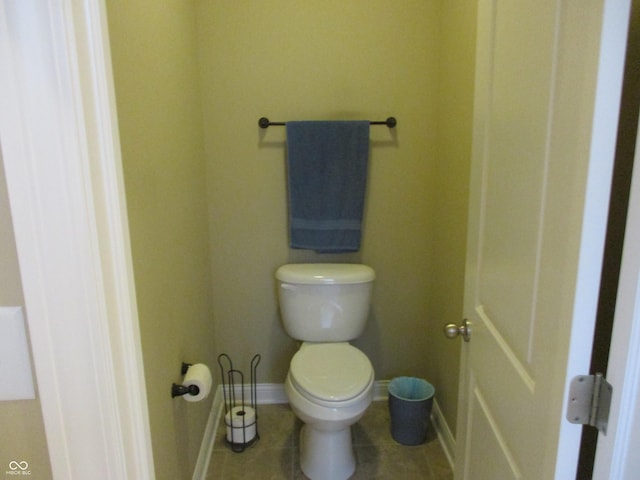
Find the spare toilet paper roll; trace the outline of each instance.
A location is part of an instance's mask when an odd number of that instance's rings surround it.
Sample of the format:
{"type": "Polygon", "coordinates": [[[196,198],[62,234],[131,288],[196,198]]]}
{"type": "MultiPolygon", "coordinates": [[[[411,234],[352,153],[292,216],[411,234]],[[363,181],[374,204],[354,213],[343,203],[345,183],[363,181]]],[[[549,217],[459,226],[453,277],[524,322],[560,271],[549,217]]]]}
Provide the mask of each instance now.
{"type": "Polygon", "coordinates": [[[205,399],[210,393],[212,386],[212,377],[209,368],[204,364],[193,364],[188,368],[183,381],[183,385],[187,387],[193,385],[197,386],[200,392],[196,395],[187,394],[182,397],[189,402],[196,402],[205,399]]]}
{"type": "Polygon", "coordinates": [[[226,437],[229,442],[239,444],[247,443],[254,439],[256,432],[256,414],[253,408],[245,406],[239,406],[231,409],[225,416],[226,431],[227,431],[226,437]]]}

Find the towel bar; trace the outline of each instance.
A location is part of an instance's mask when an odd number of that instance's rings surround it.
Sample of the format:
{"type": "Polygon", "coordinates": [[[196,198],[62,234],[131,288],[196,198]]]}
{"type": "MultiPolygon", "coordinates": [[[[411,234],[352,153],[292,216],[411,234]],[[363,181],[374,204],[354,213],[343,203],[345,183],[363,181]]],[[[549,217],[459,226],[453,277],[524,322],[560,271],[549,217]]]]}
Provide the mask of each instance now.
{"type": "MultiPolygon", "coordinates": [[[[270,126],[285,126],[287,122],[270,122],[267,117],[261,117],[258,122],[259,128],[267,128],[270,126]]],[[[397,124],[396,117],[389,117],[383,121],[370,121],[370,125],[385,125],[390,128],[394,128],[397,124]]]]}

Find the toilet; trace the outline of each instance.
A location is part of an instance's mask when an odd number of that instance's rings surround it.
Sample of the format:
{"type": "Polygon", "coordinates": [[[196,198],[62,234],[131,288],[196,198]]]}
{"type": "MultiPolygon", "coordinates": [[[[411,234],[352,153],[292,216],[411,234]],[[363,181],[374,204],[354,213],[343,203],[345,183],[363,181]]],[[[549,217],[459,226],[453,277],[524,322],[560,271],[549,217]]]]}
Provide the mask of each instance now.
{"type": "Polygon", "coordinates": [[[304,424],[300,436],[300,463],[303,473],[312,480],[346,480],[354,473],[356,465],[351,438],[351,426],[359,420],[373,400],[374,371],[370,361],[364,353],[347,342],[362,335],[368,316],[375,272],[369,266],[358,264],[288,264],[280,267],[276,272],[280,310],[284,329],[293,338],[303,342],[291,361],[285,384],[285,389],[292,410],[304,424]]]}

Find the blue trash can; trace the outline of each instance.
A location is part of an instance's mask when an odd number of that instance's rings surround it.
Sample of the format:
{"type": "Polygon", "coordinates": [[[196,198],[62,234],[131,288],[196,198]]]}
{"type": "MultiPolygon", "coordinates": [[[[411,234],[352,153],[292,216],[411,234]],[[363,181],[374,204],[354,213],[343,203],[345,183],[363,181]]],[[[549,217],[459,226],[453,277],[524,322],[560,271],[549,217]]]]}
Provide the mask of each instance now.
{"type": "Polygon", "coordinates": [[[423,379],[412,377],[396,377],[390,383],[388,389],[388,402],[391,420],[391,433],[394,440],[403,445],[420,445],[426,440],[428,426],[433,403],[435,388],[430,383],[423,379]]]}

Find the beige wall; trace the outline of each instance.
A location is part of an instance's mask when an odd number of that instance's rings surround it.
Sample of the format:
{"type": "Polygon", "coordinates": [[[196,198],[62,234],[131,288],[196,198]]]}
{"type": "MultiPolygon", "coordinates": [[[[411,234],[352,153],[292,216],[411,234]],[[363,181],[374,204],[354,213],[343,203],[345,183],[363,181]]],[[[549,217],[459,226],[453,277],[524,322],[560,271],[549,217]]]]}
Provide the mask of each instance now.
{"type": "Polygon", "coordinates": [[[157,2],[152,0],[108,0],[107,4],[132,248],[155,464],[158,479],[191,478],[213,397],[198,403],[189,403],[180,398],[172,399],[170,393],[171,382],[179,382],[181,361],[203,362],[214,368],[215,358],[211,296],[205,179],[200,103],[196,59],[196,20],[192,2],[183,0],[157,2]]]}
{"type": "Polygon", "coordinates": [[[303,2],[272,0],[268,2],[202,1],[199,5],[199,45],[207,161],[216,349],[231,354],[233,358],[248,359],[255,351],[264,357],[259,372],[261,382],[283,382],[296,344],[282,330],[277,310],[274,279],[275,268],[284,263],[306,261],[351,261],[369,263],[377,272],[372,318],[363,337],[355,342],[372,360],[378,380],[404,374],[424,376],[428,370],[429,281],[433,267],[431,258],[433,204],[430,200],[437,160],[436,129],[440,2],[423,0],[394,2],[384,0],[303,2]],[[370,166],[362,251],[357,254],[327,256],[288,249],[285,171],[285,129],[274,127],[261,131],[256,124],[261,115],[280,121],[300,119],[384,119],[391,114],[400,122],[396,130],[372,126],[370,166]]]}
{"type": "Polygon", "coordinates": [[[469,173],[471,149],[475,51],[476,5],[472,0],[447,0],[442,2],[442,14],[440,28],[440,48],[438,106],[438,160],[431,192],[434,205],[432,254],[433,264],[428,290],[430,299],[429,331],[427,376],[437,388],[438,403],[450,427],[455,434],[457,410],[458,378],[461,340],[446,340],[442,333],[442,326],[447,323],[460,323],[463,316],[463,298],[469,173]]]}
{"type": "Polygon", "coordinates": [[[475,9],[472,1],[352,1],[297,2],[274,0],[267,3],[227,1],[199,2],[199,42],[207,160],[216,348],[242,360],[257,352],[263,354],[260,382],[283,382],[295,344],[283,331],[278,316],[273,275],[279,264],[304,261],[352,261],[370,264],[377,272],[372,316],[364,336],[355,342],[372,360],[378,380],[400,375],[424,376],[434,383],[449,424],[455,428],[459,342],[447,342],[440,331],[445,321],[461,321],[473,72],[475,9]],[[288,249],[285,171],[285,129],[276,127],[261,131],[257,126],[258,117],[267,116],[274,121],[302,119],[384,119],[391,114],[398,118],[398,128],[372,127],[369,180],[362,252],[355,254],[329,256],[288,249]]]}
{"type": "MultiPolygon", "coordinates": [[[[27,461],[33,478],[48,479],[52,477],[39,398],[36,390],[36,400],[0,401],[0,424],[2,431],[0,435],[0,475],[9,470],[8,466],[11,461],[27,461]]],[[[15,242],[9,205],[3,162],[0,153],[0,306],[24,306],[23,296],[15,242]]]]}
{"type": "Polygon", "coordinates": [[[406,374],[425,377],[436,385],[438,400],[451,427],[455,428],[459,342],[446,342],[441,332],[442,323],[461,320],[473,68],[475,12],[472,0],[383,0],[296,2],[290,0],[250,1],[194,1],[108,0],[108,11],[122,146],[157,478],[186,478],[191,472],[209,405],[170,400],[168,390],[183,359],[209,362],[217,382],[215,355],[226,351],[245,372],[254,353],[262,354],[257,381],[282,383],[297,345],[283,332],[277,310],[274,271],[282,263],[309,261],[348,261],[368,263],[377,271],[372,314],[365,335],[355,342],[372,359],[378,380],[406,374]],[[285,172],[285,131],[283,127],[257,128],[258,117],[267,116],[276,122],[297,119],[383,119],[390,115],[398,117],[398,128],[371,127],[370,165],[363,246],[360,253],[328,256],[288,248],[285,172]]]}

